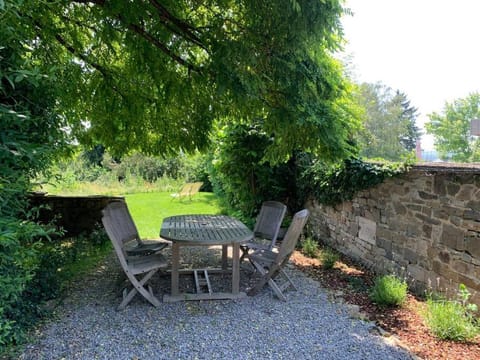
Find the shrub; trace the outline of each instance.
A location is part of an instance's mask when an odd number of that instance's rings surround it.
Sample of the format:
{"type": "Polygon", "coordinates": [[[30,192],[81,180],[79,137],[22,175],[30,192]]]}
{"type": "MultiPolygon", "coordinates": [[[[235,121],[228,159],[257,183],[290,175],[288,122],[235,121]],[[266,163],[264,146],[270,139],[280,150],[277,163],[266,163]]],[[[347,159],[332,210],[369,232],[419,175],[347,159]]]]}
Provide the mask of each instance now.
{"type": "Polygon", "coordinates": [[[301,244],[302,253],[309,257],[314,258],[317,256],[318,250],[318,242],[317,242],[310,237],[307,237],[301,244]]]}
{"type": "Polygon", "coordinates": [[[265,200],[276,200],[284,202],[288,199],[295,199],[295,176],[290,162],[278,164],[270,163],[264,160],[268,146],[273,142],[272,137],[263,131],[260,125],[230,124],[218,131],[214,140],[216,147],[214,152],[213,165],[210,171],[210,177],[214,191],[218,195],[223,197],[228,211],[235,209],[239,210],[243,218],[254,217],[256,212],[265,200]]]}
{"type": "Polygon", "coordinates": [[[470,340],[480,333],[480,328],[473,314],[477,310],[475,304],[468,304],[468,300],[470,294],[464,285],[461,283],[458,294],[459,300],[434,299],[430,296],[427,301],[427,308],[424,316],[428,326],[435,336],[443,340],[464,341],[470,340]]]}
{"type": "Polygon", "coordinates": [[[399,306],[403,304],[406,298],[407,294],[407,283],[394,275],[386,275],[377,278],[374,283],[374,285],[370,294],[370,298],[377,304],[381,306],[399,306]]]}
{"type": "Polygon", "coordinates": [[[320,258],[322,262],[323,267],[326,269],[332,269],[339,258],[339,254],[337,252],[330,248],[326,248],[321,251],[321,253],[320,258]]]}

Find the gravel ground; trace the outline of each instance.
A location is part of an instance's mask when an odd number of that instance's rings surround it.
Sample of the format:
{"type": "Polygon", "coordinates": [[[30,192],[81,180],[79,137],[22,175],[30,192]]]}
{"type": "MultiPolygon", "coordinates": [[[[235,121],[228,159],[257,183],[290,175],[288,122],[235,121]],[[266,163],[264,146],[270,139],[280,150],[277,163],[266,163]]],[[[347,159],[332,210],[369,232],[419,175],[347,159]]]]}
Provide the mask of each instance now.
{"type": "MultiPolygon", "coordinates": [[[[113,253],[96,271],[77,283],[61,306],[57,307],[53,318],[36,332],[35,340],[25,348],[19,359],[240,359],[290,359],[293,355],[298,359],[412,359],[411,355],[401,348],[390,344],[375,331],[374,324],[349,317],[347,306],[329,301],[328,293],[318,283],[292,267],[287,268],[299,291],[286,291],[288,302],[279,301],[267,286],[258,296],[232,301],[213,301],[162,303],[159,308],[155,308],[138,296],[122,311],[116,311],[116,306],[120,303],[124,277],[113,253]]],[[[219,261],[220,249],[203,249],[196,247],[182,255],[182,262],[200,266],[206,262],[219,261]]],[[[158,297],[170,291],[168,275],[157,276],[152,284],[158,297]]],[[[241,272],[241,291],[255,282],[255,276],[245,269],[241,272]]],[[[212,279],[217,289],[228,287],[228,278],[220,276],[212,279]]],[[[185,276],[180,285],[185,289],[193,287],[193,282],[185,276]]]]}

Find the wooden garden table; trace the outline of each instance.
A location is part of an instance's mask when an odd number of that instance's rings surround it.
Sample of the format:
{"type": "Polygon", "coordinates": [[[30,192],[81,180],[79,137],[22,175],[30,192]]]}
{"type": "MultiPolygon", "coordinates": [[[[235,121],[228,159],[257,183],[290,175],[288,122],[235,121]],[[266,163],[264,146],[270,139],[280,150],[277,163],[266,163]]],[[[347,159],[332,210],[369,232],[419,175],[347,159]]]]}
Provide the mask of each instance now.
{"type": "Polygon", "coordinates": [[[164,302],[171,302],[185,300],[237,299],[247,296],[244,292],[239,292],[240,274],[240,266],[239,262],[240,244],[253,239],[253,232],[241,222],[233,218],[222,215],[182,215],[164,218],[159,236],[172,242],[171,294],[164,295],[164,302]],[[180,254],[180,247],[185,246],[212,246],[215,245],[222,245],[222,268],[179,270],[180,254]],[[232,292],[214,292],[210,284],[209,273],[222,272],[228,272],[227,263],[227,254],[228,246],[232,246],[232,292]],[[179,273],[194,273],[197,293],[179,293],[179,273]],[[207,287],[208,292],[202,292],[202,287],[207,287]]]}

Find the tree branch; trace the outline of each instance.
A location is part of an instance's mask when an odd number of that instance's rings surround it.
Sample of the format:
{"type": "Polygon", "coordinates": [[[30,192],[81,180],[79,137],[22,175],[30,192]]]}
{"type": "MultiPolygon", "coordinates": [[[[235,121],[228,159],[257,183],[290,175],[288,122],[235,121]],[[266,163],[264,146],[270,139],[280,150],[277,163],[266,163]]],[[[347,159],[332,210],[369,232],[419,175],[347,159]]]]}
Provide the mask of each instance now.
{"type": "Polygon", "coordinates": [[[144,29],[136,24],[127,24],[128,28],[144,38],[163,52],[178,63],[188,68],[189,70],[197,72],[201,72],[201,69],[195,66],[179,56],[173,53],[168,47],[153,36],[144,29]]]}
{"type": "Polygon", "coordinates": [[[165,26],[170,30],[180,36],[185,37],[190,41],[202,48],[202,49],[207,50],[205,46],[202,42],[200,38],[194,33],[196,29],[188,23],[179,19],[171,14],[165,7],[156,0],[150,0],[151,5],[156,8],[158,12],[160,17],[164,22],[165,26]],[[179,31],[168,25],[168,22],[173,24],[182,31],[179,31]]]}
{"type": "MultiPolygon", "coordinates": [[[[106,80],[113,80],[112,76],[111,76],[106,68],[95,62],[90,61],[87,56],[83,54],[72,46],[73,45],[68,44],[66,40],[60,35],[56,33],[55,38],[67,51],[68,51],[73,55],[79,58],[87,64],[101,73],[106,80]]],[[[111,81],[111,87],[114,92],[118,93],[121,97],[125,99],[126,97],[120,89],[111,81]]]]}
{"type": "MultiPolygon", "coordinates": [[[[207,49],[198,36],[193,32],[194,28],[189,24],[173,16],[165,7],[155,0],[150,0],[151,4],[158,12],[163,25],[171,32],[193,43],[206,51],[207,49]]],[[[164,44],[140,25],[128,22],[121,14],[113,14],[114,17],[123,22],[128,29],[139,35],[156,47],[172,59],[189,70],[200,73],[201,69],[176,54],[164,44]]],[[[106,0],[74,0],[74,2],[82,4],[94,4],[102,7],[105,6],[106,0]]]]}
{"type": "Polygon", "coordinates": [[[76,49],[71,45],[67,43],[67,41],[59,34],[55,34],[55,39],[68,51],[73,55],[76,56],[87,64],[101,73],[104,77],[108,77],[108,72],[106,68],[95,62],[91,61],[90,60],[87,56],[76,49]]]}

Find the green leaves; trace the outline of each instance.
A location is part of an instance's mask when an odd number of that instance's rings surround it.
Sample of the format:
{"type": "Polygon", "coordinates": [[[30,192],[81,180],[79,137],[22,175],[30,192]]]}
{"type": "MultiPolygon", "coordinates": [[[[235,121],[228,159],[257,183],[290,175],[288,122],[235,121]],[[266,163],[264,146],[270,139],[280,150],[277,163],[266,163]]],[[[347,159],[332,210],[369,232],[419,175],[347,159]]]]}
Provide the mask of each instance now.
{"type": "Polygon", "coordinates": [[[451,340],[461,342],[466,342],[476,337],[480,332],[480,328],[475,313],[477,309],[476,305],[468,302],[471,294],[464,284],[460,284],[457,296],[458,299],[447,300],[441,297],[439,299],[431,296],[427,299],[427,306],[423,315],[428,326],[434,335],[443,340],[451,340]]]}
{"type": "Polygon", "coordinates": [[[381,307],[396,306],[400,306],[406,301],[408,287],[406,281],[397,277],[396,275],[382,275],[384,276],[377,277],[370,293],[371,300],[381,307]]]}
{"type": "MultiPolygon", "coordinates": [[[[54,156],[64,149],[64,136],[60,128],[62,123],[61,118],[54,115],[55,99],[54,95],[55,85],[51,79],[43,74],[39,65],[33,58],[31,50],[35,43],[24,37],[29,27],[22,23],[19,9],[25,3],[21,1],[9,1],[3,4],[5,10],[0,15],[0,87],[0,275],[0,345],[19,342],[22,333],[19,328],[22,321],[32,321],[31,313],[22,311],[21,304],[27,297],[24,292],[28,289],[39,263],[37,243],[41,239],[49,239],[50,231],[33,221],[28,210],[27,193],[31,188],[31,181],[37,173],[45,170],[54,156]]],[[[36,309],[35,305],[29,304],[28,309],[36,309]]]]}
{"type": "Polygon", "coordinates": [[[411,106],[405,94],[398,91],[395,92],[390,88],[379,83],[375,84],[363,83],[359,88],[358,100],[360,106],[365,110],[363,125],[364,129],[359,135],[358,139],[361,150],[360,154],[365,157],[372,159],[377,158],[381,158],[391,161],[400,161],[415,149],[416,141],[420,136],[419,131],[415,124],[417,113],[417,109],[411,106]]]}
{"type": "Polygon", "coordinates": [[[352,152],[348,140],[358,123],[349,94],[349,85],[342,76],[342,68],[329,54],[338,47],[341,37],[340,18],[344,12],[340,1],[272,0],[258,2],[201,0],[192,5],[190,1],[158,1],[140,2],[110,1],[74,2],[63,0],[49,3],[18,2],[20,18],[8,17],[6,22],[30,49],[29,56],[45,70],[54,69],[56,80],[57,111],[67,123],[72,135],[86,144],[104,144],[111,153],[118,155],[137,149],[148,154],[169,154],[182,150],[190,152],[207,147],[210,130],[214,121],[226,118],[239,119],[254,125],[261,118],[263,129],[274,138],[264,156],[272,162],[285,160],[295,149],[302,147],[330,158],[341,158],[352,152]]]}
{"type": "Polygon", "coordinates": [[[335,205],[345,201],[351,200],[357,192],[374,186],[381,183],[387,178],[401,174],[407,170],[409,164],[403,163],[370,163],[354,158],[350,158],[341,163],[331,164],[326,164],[321,161],[316,161],[311,167],[306,167],[302,175],[300,182],[303,191],[306,195],[313,194],[318,202],[327,205],[335,205]]]}
{"type": "Polygon", "coordinates": [[[214,140],[215,148],[213,162],[214,166],[211,177],[215,192],[222,194],[230,208],[241,212],[246,219],[253,217],[263,201],[275,199],[281,200],[289,198],[294,199],[295,183],[294,174],[287,163],[274,165],[264,160],[266,149],[273,139],[263,132],[260,125],[252,126],[245,124],[229,124],[218,131],[214,140]]]}
{"type": "Polygon", "coordinates": [[[480,161],[480,139],[475,139],[471,137],[470,130],[470,122],[475,119],[480,118],[480,93],[473,93],[462,99],[457,99],[451,103],[446,102],[442,113],[433,113],[428,115],[430,120],[425,125],[427,133],[434,135],[434,144],[442,159],[450,159],[454,161],[465,162],[480,161]]]}

